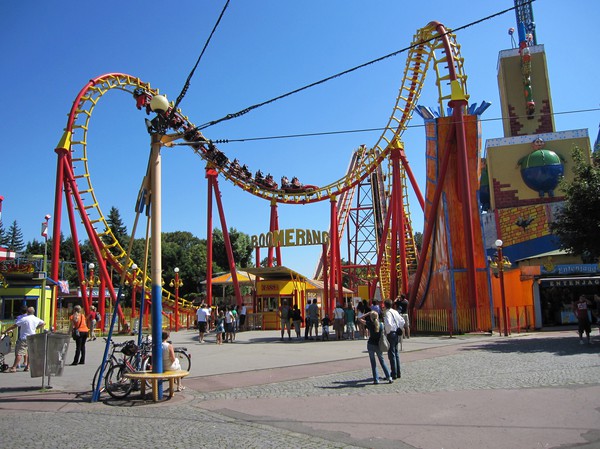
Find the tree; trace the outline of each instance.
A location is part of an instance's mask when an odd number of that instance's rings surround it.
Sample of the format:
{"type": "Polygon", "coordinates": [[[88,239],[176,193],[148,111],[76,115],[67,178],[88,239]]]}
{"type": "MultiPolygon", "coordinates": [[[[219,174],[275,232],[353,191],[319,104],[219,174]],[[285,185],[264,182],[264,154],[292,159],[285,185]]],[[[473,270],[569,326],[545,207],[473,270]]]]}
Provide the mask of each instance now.
{"type": "MultiPolygon", "coordinates": [[[[252,266],[252,253],[254,248],[251,243],[250,236],[238,231],[234,228],[230,228],[229,233],[235,265],[238,268],[252,266]]],[[[229,271],[229,267],[223,234],[220,229],[213,230],[213,261],[216,266],[215,269],[222,271],[229,271]]]]}
{"type": "Polygon", "coordinates": [[[8,235],[5,229],[4,228],[2,221],[0,221],[0,247],[4,247],[8,246],[8,235]]]}
{"type": "Polygon", "coordinates": [[[23,235],[21,230],[17,223],[16,219],[8,230],[8,241],[7,246],[8,250],[16,252],[21,252],[25,248],[25,244],[23,239],[23,235]]]}
{"type": "Polygon", "coordinates": [[[600,232],[600,166],[588,164],[584,159],[580,149],[576,148],[573,152],[574,165],[573,170],[575,176],[572,182],[561,181],[561,188],[565,193],[565,200],[561,209],[550,226],[552,233],[557,236],[560,242],[560,247],[570,253],[581,255],[584,262],[592,263],[598,260],[600,256],[600,241],[597,237],[600,232]]]}
{"type": "Polygon", "coordinates": [[[128,244],[128,234],[126,226],[124,224],[119,211],[116,207],[112,206],[106,219],[106,220],[112,233],[122,246],[128,244]]]}

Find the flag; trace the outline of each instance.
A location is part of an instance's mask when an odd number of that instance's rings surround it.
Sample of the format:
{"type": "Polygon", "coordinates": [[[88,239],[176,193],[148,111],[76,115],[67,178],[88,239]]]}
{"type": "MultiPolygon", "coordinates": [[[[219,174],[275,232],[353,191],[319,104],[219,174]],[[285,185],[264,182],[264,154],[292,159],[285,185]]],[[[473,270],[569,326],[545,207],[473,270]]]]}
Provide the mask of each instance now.
{"type": "Polygon", "coordinates": [[[69,294],[69,281],[67,280],[59,280],[58,283],[59,288],[61,293],[68,294],[69,294]]]}

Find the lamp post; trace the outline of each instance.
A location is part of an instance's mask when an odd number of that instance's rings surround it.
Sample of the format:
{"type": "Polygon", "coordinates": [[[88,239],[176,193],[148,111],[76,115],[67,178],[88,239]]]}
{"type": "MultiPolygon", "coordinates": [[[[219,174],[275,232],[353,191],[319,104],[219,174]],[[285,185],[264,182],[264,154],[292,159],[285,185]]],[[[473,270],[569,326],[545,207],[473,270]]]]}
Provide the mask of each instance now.
{"type": "Polygon", "coordinates": [[[175,331],[179,331],[179,313],[178,309],[179,297],[179,287],[183,285],[183,283],[179,277],[179,268],[175,266],[174,271],[175,275],[175,279],[171,280],[170,287],[175,287],[175,331]]]}
{"type": "MultiPolygon", "coordinates": [[[[504,265],[505,265],[503,253],[503,241],[499,239],[495,241],[495,245],[497,249],[497,259],[498,275],[500,283],[501,301],[502,311],[504,330],[504,336],[508,336],[509,333],[508,328],[508,317],[506,305],[505,289],[504,282],[504,265]]],[[[506,265],[510,267],[510,262],[506,265]]]]}
{"type": "MultiPolygon", "coordinates": [[[[44,251],[43,266],[42,268],[43,272],[41,299],[41,307],[46,311],[46,290],[47,268],[47,248],[48,244],[47,240],[48,234],[48,222],[52,215],[46,214],[42,223],[42,230],[41,234],[44,238],[44,251]]],[[[49,307],[52,314],[50,322],[56,322],[55,315],[56,317],[56,308],[49,307]]]]}

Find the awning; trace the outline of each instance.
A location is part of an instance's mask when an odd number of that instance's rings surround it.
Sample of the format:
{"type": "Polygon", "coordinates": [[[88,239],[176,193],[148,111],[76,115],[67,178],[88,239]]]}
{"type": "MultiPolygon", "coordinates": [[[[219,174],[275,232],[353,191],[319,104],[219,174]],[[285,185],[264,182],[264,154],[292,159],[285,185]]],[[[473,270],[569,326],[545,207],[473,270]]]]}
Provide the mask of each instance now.
{"type": "MultiPolygon", "coordinates": [[[[227,272],[212,278],[211,281],[212,285],[233,285],[233,278],[231,272],[227,272]]],[[[238,270],[236,272],[239,285],[253,285],[255,280],[255,276],[247,272],[238,270]]],[[[202,281],[201,284],[206,284],[206,281],[202,281]]]]}

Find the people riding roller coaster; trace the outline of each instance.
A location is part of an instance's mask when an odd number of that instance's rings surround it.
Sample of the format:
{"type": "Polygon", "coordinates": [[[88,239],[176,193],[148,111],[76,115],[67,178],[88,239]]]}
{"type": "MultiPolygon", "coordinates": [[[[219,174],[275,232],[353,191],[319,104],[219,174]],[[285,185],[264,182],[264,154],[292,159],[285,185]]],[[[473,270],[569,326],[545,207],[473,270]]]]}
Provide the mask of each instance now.
{"type": "Polygon", "coordinates": [[[293,193],[308,192],[317,189],[317,186],[311,185],[305,185],[301,183],[297,177],[293,177],[291,183],[285,175],[281,179],[281,189],[288,193],[293,193]]]}
{"type": "Polygon", "coordinates": [[[223,167],[228,161],[228,159],[225,154],[216,148],[212,142],[208,142],[208,147],[205,152],[205,156],[216,165],[219,167],[223,167]]]}
{"type": "Polygon", "coordinates": [[[278,188],[278,184],[274,181],[273,177],[270,173],[265,177],[263,177],[261,170],[259,170],[255,173],[254,180],[255,184],[256,184],[264,188],[271,189],[276,189],[278,188]]]}

